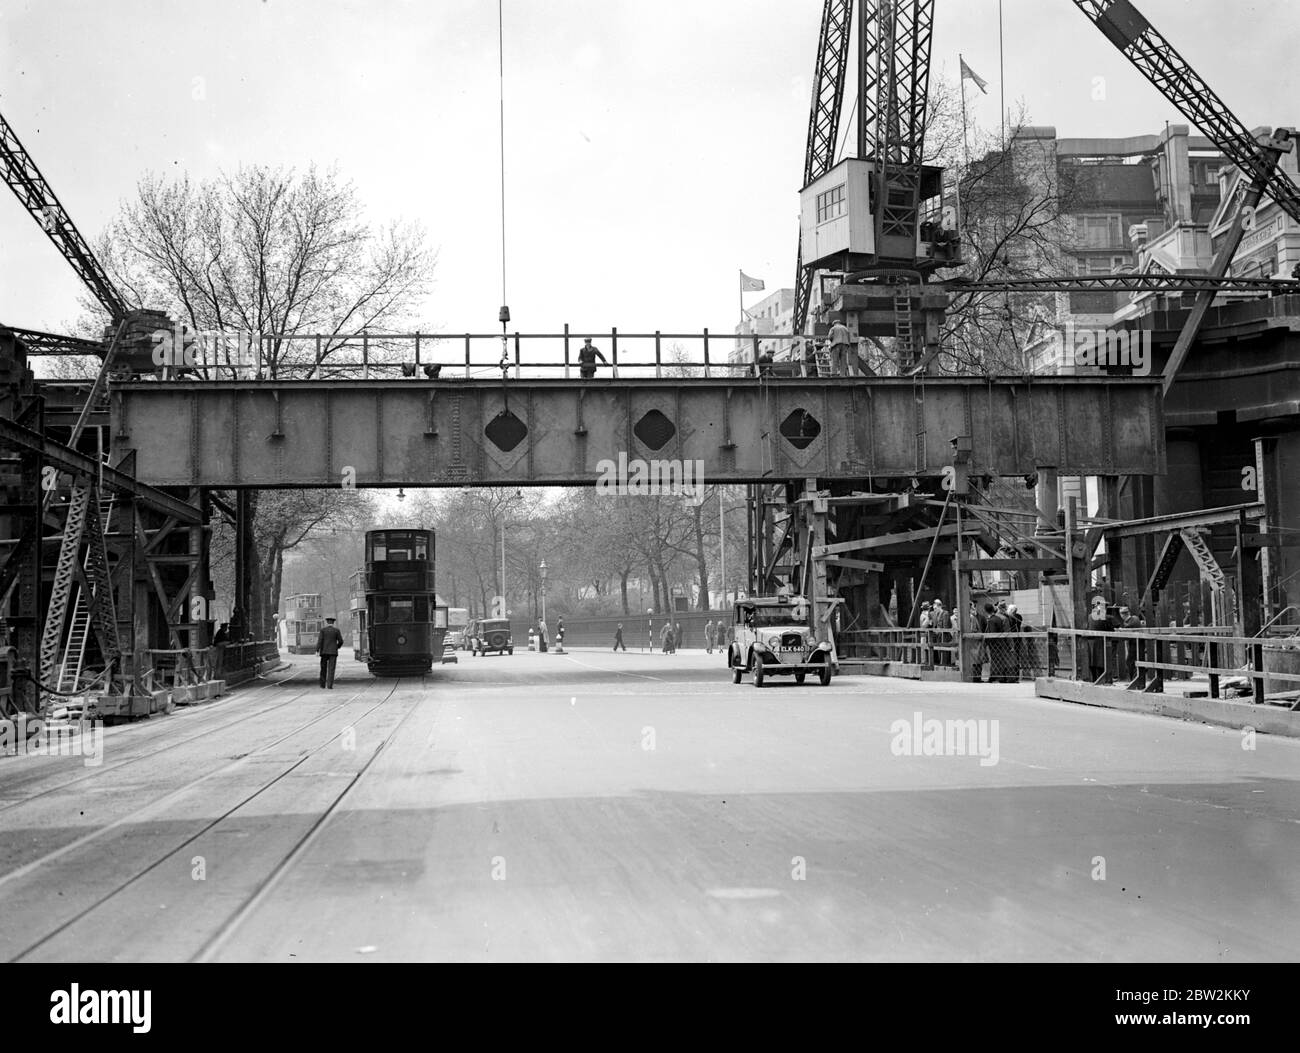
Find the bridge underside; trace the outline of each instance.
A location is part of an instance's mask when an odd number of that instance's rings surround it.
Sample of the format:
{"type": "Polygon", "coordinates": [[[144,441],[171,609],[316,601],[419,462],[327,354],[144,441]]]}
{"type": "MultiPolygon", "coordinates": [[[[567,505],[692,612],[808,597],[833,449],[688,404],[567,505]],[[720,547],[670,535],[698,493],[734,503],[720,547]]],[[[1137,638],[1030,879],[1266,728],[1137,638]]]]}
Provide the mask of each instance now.
{"type": "Polygon", "coordinates": [[[150,381],[115,385],[111,404],[114,459],[135,450],[137,478],[156,486],[259,487],[517,485],[590,485],[608,476],[608,461],[692,462],[709,482],[752,482],[776,478],[852,479],[937,474],[953,463],[953,438],[970,437],[969,471],[997,475],[1026,475],[1043,466],[1074,475],[1162,474],[1165,470],[1161,391],[1158,381],[1133,378],[1053,377],[1026,379],[925,379],[679,380],[453,382],[425,381],[150,381]]]}

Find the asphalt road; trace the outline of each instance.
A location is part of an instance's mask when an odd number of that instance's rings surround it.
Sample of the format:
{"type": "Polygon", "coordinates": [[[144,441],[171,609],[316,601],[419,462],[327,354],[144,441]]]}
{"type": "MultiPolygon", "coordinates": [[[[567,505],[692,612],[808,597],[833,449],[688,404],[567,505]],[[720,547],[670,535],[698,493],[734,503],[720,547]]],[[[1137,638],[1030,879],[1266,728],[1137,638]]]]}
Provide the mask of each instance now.
{"type": "Polygon", "coordinates": [[[99,766],[71,757],[0,757],[0,955],[5,960],[1091,960],[1294,960],[1300,941],[1300,741],[1258,736],[1249,750],[1239,732],[1034,699],[1028,685],[935,685],[841,676],[828,687],[732,685],[719,656],[584,652],[468,658],[421,679],[373,680],[345,655],[335,691],[318,689],[310,659],[217,702],[106,732],[99,766]],[[931,718],[983,733],[965,754],[925,735],[931,718]],[[918,755],[898,755],[919,726],[918,755]]]}

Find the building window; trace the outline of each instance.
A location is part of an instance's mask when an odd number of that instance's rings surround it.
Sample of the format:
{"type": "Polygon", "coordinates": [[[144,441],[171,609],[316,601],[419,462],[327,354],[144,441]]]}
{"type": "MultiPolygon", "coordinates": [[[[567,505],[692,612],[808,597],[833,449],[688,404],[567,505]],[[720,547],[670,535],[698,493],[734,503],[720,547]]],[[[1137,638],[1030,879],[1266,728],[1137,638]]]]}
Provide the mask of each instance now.
{"type": "Polygon", "coordinates": [[[1095,248],[1102,249],[1125,245],[1121,227],[1122,217],[1116,213],[1106,215],[1087,215],[1079,217],[1077,228],[1078,243],[1080,248],[1095,248]]]}
{"type": "Polygon", "coordinates": [[[817,223],[819,224],[845,215],[845,185],[841,184],[826,191],[816,196],[817,223]]]}

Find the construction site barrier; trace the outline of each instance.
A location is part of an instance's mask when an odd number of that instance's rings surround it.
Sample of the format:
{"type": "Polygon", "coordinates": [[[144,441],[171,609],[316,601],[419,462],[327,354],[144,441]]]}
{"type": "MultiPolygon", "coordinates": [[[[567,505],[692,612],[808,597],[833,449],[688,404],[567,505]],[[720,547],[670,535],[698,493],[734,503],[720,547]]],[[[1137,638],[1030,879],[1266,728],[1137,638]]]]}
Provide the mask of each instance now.
{"type": "Polygon", "coordinates": [[[1070,661],[1049,675],[1091,683],[1115,685],[1148,693],[1164,692],[1167,680],[1205,677],[1210,698],[1248,696],[1255,703],[1264,704],[1268,694],[1297,694],[1292,709],[1300,709],[1300,637],[1236,636],[1227,627],[1206,627],[1199,630],[1184,628],[1106,631],[1062,629],[1047,630],[1050,648],[1070,654],[1070,661]]]}

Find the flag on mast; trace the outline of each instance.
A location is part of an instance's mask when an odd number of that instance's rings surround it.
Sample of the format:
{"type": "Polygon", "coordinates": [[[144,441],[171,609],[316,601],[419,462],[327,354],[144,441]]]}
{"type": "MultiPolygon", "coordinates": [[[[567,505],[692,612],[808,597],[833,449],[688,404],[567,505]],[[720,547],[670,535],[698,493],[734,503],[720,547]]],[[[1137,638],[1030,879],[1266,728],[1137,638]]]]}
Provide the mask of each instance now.
{"type": "Polygon", "coordinates": [[[746,292],[761,291],[765,290],[765,284],[763,280],[750,277],[745,274],[742,269],[740,272],[740,288],[742,292],[746,292]]]}
{"type": "Polygon", "coordinates": [[[987,82],[977,74],[965,63],[964,58],[960,58],[960,64],[961,76],[963,80],[969,79],[975,82],[981,91],[985,94],[987,94],[986,86],[987,82]]]}

